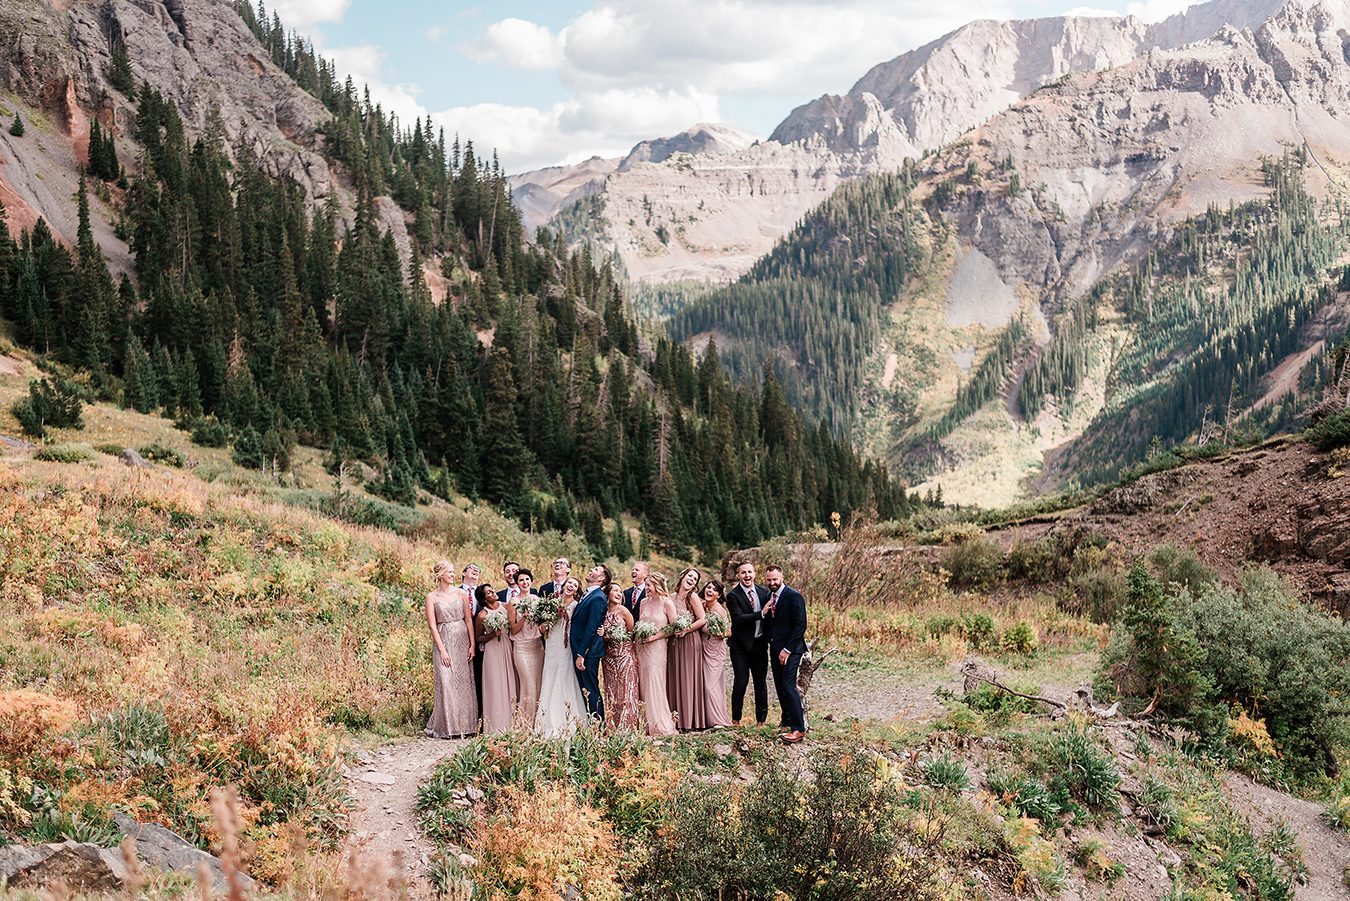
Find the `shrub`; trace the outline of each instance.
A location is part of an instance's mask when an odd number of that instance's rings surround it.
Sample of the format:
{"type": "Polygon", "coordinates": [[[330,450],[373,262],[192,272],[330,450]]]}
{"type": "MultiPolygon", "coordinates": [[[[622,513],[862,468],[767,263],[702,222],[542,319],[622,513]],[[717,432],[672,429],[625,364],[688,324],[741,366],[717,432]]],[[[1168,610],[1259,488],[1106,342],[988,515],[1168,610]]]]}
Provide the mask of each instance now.
{"type": "Polygon", "coordinates": [[[1168,593],[1138,565],[1130,572],[1132,607],[1113,635],[1104,660],[1106,671],[1125,694],[1142,701],[1157,694],[1159,710],[1196,730],[1204,738],[1215,743],[1229,737],[1229,710],[1234,706],[1256,713],[1293,773],[1335,772],[1337,748],[1350,742],[1350,670],[1344,663],[1350,656],[1350,624],[1304,604],[1275,575],[1264,570],[1244,573],[1238,590],[1210,583],[1193,596],[1183,588],[1168,593]]]}
{"type": "Polygon", "coordinates": [[[1350,412],[1343,412],[1324,418],[1309,428],[1305,434],[1309,441],[1320,450],[1327,451],[1350,445],[1350,412]]]}
{"type": "Polygon", "coordinates": [[[1115,620],[1128,599],[1128,587],[1124,572],[1112,564],[1104,564],[1069,576],[1068,582],[1073,604],[1063,604],[1067,612],[1089,618],[1093,623],[1108,624],[1115,620]]]}
{"type": "Polygon", "coordinates": [[[1107,847],[1099,838],[1087,838],[1073,849],[1073,861],[1085,871],[1088,878],[1094,881],[1109,883],[1114,883],[1124,875],[1125,869],[1123,864],[1112,859],[1107,852],[1107,847]]]}
{"type": "Polygon", "coordinates": [[[186,461],[182,453],[171,447],[165,445],[161,442],[157,441],[151,444],[143,446],[138,451],[142,457],[151,462],[164,464],[177,468],[183,467],[186,461]]]}
{"type": "Polygon", "coordinates": [[[67,428],[82,429],[83,393],[75,383],[57,378],[30,381],[28,396],[13,404],[12,411],[25,433],[33,437],[45,438],[47,428],[67,428]]]}
{"type": "Polygon", "coordinates": [[[200,446],[217,448],[226,446],[228,442],[228,430],[215,416],[211,415],[194,420],[191,425],[190,440],[195,444],[200,446]]]}
{"type": "Polygon", "coordinates": [[[257,430],[250,426],[242,430],[236,437],[232,454],[232,459],[237,465],[251,469],[261,469],[265,462],[262,445],[262,439],[257,430]]]}
{"type": "Polygon", "coordinates": [[[507,897],[531,901],[552,901],[567,894],[569,889],[589,901],[617,901],[623,896],[614,863],[619,854],[617,837],[595,809],[579,803],[570,789],[559,784],[546,784],[531,790],[512,785],[502,792],[486,825],[476,833],[469,847],[477,860],[471,868],[474,883],[488,897],[507,897]]]}
{"type": "Polygon", "coordinates": [[[1112,756],[1098,744],[1088,723],[1076,717],[1070,717],[1064,721],[1051,743],[1048,758],[1048,771],[1052,773],[1051,787],[1095,810],[1114,810],[1118,808],[1117,791],[1121,782],[1121,776],[1112,756]]]}
{"type": "MultiPolygon", "coordinates": [[[[975,710],[988,714],[1035,713],[1039,712],[1041,706],[1037,702],[1011,694],[988,684],[981,684],[965,696],[965,703],[975,710]]],[[[1013,682],[1010,687],[1027,695],[1039,695],[1040,687],[1032,683],[1021,682],[1013,682]]]]}
{"type": "Polygon", "coordinates": [[[943,754],[923,764],[920,769],[924,783],[936,790],[956,794],[969,790],[971,786],[969,775],[964,765],[949,754],[943,754]]]}
{"type": "Polygon", "coordinates": [[[23,137],[26,132],[25,126],[20,114],[16,111],[15,115],[9,130],[10,135],[16,137],[23,137]]]}
{"type": "Polygon", "coordinates": [[[101,443],[94,446],[94,450],[102,454],[116,457],[120,457],[125,448],[122,445],[113,443],[101,443]]]}
{"type": "Polygon", "coordinates": [[[1004,630],[1000,640],[1001,646],[1005,651],[1022,655],[1030,655],[1035,653],[1038,647],[1038,636],[1036,628],[1024,619],[1008,627],[1004,630]]]}
{"type": "Polygon", "coordinates": [[[1060,567],[1061,558],[1058,547],[1051,539],[1043,537],[1034,541],[1017,541],[1008,553],[1007,569],[1009,578],[1040,584],[1052,581],[1061,576],[1060,567]]]}
{"type": "Polygon", "coordinates": [[[1346,831],[1350,831],[1350,792],[1343,792],[1334,796],[1331,801],[1327,803],[1325,810],[1325,819],[1333,827],[1346,831]]]}
{"type": "Polygon", "coordinates": [[[809,898],[827,901],[862,898],[932,899],[936,894],[927,874],[930,868],[913,845],[897,782],[888,776],[874,753],[847,745],[834,752],[812,755],[808,774],[793,772],[782,757],[770,756],[757,765],[754,779],[747,784],[684,782],[668,803],[666,828],[656,838],[637,896],[651,898],[809,898]]]}
{"type": "Polygon", "coordinates": [[[962,617],[962,630],[966,638],[972,646],[978,649],[984,649],[994,644],[997,636],[997,631],[993,618],[987,614],[971,612],[962,617]]]}
{"type": "Polygon", "coordinates": [[[981,536],[948,546],[942,553],[941,564],[950,574],[950,581],[953,586],[973,590],[988,590],[998,583],[1002,577],[1003,552],[989,540],[981,536]]]}
{"type": "Polygon", "coordinates": [[[1206,565],[1191,551],[1180,549],[1172,545],[1162,545],[1151,552],[1150,559],[1164,585],[1178,585],[1195,594],[1219,580],[1218,573],[1206,565]]]}
{"type": "Polygon", "coordinates": [[[1005,772],[991,772],[988,777],[990,792],[1002,803],[1020,815],[1036,819],[1047,825],[1053,825],[1062,809],[1044,783],[1028,775],[1005,772]]]}
{"type": "Polygon", "coordinates": [[[55,445],[44,447],[35,452],[34,459],[47,462],[65,463],[70,464],[88,462],[93,459],[93,455],[86,449],[78,446],[68,445],[55,445]]]}

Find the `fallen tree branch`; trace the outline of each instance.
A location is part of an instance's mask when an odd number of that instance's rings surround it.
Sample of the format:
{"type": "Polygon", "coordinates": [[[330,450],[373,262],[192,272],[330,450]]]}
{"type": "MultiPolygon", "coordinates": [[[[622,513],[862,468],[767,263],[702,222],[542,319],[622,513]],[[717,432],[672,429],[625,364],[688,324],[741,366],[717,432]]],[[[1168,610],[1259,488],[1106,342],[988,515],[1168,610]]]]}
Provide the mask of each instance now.
{"type": "Polygon", "coordinates": [[[978,667],[972,662],[966,662],[961,669],[962,674],[969,678],[973,678],[990,685],[1008,694],[1028,700],[1045,704],[1054,708],[1062,714],[1069,709],[1066,703],[1046,697],[1031,695],[1016,690],[1000,682],[996,679],[979,672],[978,667]]]}

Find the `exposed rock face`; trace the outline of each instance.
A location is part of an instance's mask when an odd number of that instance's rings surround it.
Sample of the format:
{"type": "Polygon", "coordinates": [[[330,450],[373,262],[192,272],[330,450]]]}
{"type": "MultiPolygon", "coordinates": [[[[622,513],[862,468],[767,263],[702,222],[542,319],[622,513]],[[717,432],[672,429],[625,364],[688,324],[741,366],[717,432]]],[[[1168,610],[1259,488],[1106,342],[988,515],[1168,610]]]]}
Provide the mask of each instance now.
{"type": "MultiPolygon", "coordinates": [[[[893,169],[927,149],[940,148],[1049,83],[1068,74],[1121,66],[1149,52],[1207,38],[1222,26],[1257,27],[1285,0],[1216,0],[1152,26],[1131,17],[1067,17],[1009,22],[977,21],[870,70],[846,96],[826,95],[793,111],[765,142],[728,152],[728,143],[702,125],[674,137],[640,144],[613,171],[602,172],[590,161],[585,172],[545,170],[512,178],[514,197],[534,226],[587,196],[599,194],[604,200],[589,237],[604,248],[615,250],[629,275],[641,283],[686,279],[724,281],[740,276],[783,234],[842,181],[865,173],[893,169]],[[549,184],[570,184],[566,191],[544,188],[549,184]]],[[[1003,237],[1013,243],[1030,242],[1039,265],[1047,267],[1048,235],[1024,235],[1017,229],[1003,237]]]]}
{"type": "Polygon", "coordinates": [[[770,137],[780,142],[803,141],[819,135],[836,153],[863,149],[846,123],[859,119],[861,110],[880,108],[897,128],[897,140],[906,142],[913,157],[925,149],[938,149],[1043,85],[1067,74],[1119,66],[1155,48],[1169,48],[1209,37],[1226,24],[1240,28],[1256,26],[1282,5],[1283,0],[1216,0],[1151,26],[1133,17],[1062,17],[1014,21],[979,20],[929,44],[874,67],[845,96],[827,95],[794,110],[770,137]]]}
{"type": "MultiPolygon", "coordinates": [[[[146,82],[173,101],[191,138],[203,134],[214,115],[231,150],[242,147],[257,157],[268,171],[291,178],[316,205],[336,194],[344,214],[352,210],[351,198],[323,155],[325,141],[321,128],[330,116],[321,103],[277,68],[230,4],[222,0],[71,0],[59,3],[26,2],[0,8],[0,84],[44,116],[22,141],[0,141],[0,192],[14,227],[29,227],[39,214],[48,220],[54,232],[73,245],[75,238],[73,193],[87,150],[90,112],[113,130],[124,165],[134,162],[136,150],[130,138],[134,113],[130,100],[110,85],[111,35],[125,41],[136,85],[146,82]]],[[[107,211],[94,209],[96,238],[118,272],[131,269],[126,250],[106,226],[107,211]]],[[[385,222],[404,251],[408,245],[405,220],[400,215],[385,222]]]]}
{"type": "Polygon", "coordinates": [[[68,890],[81,894],[106,893],[120,889],[127,875],[125,865],[118,852],[92,844],[68,841],[30,847],[12,845],[0,847],[0,878],[11,889],[40,889],[59,879],[64,882],[68,890]]]}
{"type": "Polygon", "coordinates": [[[753,135],[725,125],[700,123],[674,136],[641,142],[621,161],[618,167],[619,171],[626,171],[641,162],[661,163],[678,153],[713,156],[744,151],[757,140],[753,135]]]}
{"type": "MultiPolygon", "coordinates": [[[[119,813],[114,816],[118,828],[134,840],[136,856],[151,866],[164,870],[195,875],[200,865],[204,865],[210,875],[214,890],[223,893],[230,889],[221,860],[198,848],[168,829],[154,824],[139,824],[125,814],[119,813]]],[[[243,887],[250,892],[256,888],[255,880],[240,872],[237,877],[243,887]]]]}

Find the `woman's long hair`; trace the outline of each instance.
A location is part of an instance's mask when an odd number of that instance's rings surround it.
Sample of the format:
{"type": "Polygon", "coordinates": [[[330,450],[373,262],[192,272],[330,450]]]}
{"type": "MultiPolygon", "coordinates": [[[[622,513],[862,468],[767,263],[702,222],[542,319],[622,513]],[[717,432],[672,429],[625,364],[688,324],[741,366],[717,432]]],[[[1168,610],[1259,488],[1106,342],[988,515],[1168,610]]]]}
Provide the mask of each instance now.
{"type": "Polygon", "coordinates": [[[699,575],[700,579],[693,585],[689,591],[688,597],[692,598],[697,597],[699,586],[701,582],[701,572],[698,568],[690,567],[681,571],[676,580],[674,590],[677,597],[682,589],[683,582],[689,573],[694,573],[699,575]]]}
{"type": "Polygon", "coordinates": [[[663,598],[669,596],[669,591],[666,577],[661,573],[649,573],[646,584],[656,595],[663,598]]]}

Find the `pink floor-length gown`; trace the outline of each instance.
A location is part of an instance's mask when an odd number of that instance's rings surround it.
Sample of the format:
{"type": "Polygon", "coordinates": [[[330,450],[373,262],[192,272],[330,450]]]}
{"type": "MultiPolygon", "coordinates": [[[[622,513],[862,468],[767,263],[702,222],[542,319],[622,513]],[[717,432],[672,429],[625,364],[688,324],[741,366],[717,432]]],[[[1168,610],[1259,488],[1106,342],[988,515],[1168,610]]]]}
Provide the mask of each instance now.
{"type": "MultiPolygon", "coordinates": [[[[667,693],[680,731],[698,730],[708,728],[705,712],[703,665],[703,636],[701,631],[695,631],[681,638],[672,638],[670,642],[667,676],[667,693]]],[[[686,600],[676,596],[674,600],[676,618],[686,615],[693,618],[694,614],[686,600]]]]}
{"type": "MultiPolygon", "coordinates": [[[[656,640],[636,643],[639,696],[642,704],[647,733],[653,736],[665,736],[674,734],[676,730],[667,693],[667,652],[668,640],[660,637],[656,640]]],[[[640,608],[640,621],[649,622],[663,629],[668,623],[662,604],[650,597],[640,608]]]]}
{"type": "Polygon", "coordinates": [[[497,633],[484,642],[482,678],[483,690],[483,734],[493,734],[507,731],[512,727],[518,696],[518,687],[512,658],[511,643],[503,633],[497,633]]]}
{"type": "MultiPolygon", "coordinates": [[[[639,701],[637,659],[633,641],[616,642],[606,638],[606,651],[602,662],[603,690],[607,725],[611,729],[626,729],[637,730],[641,728],[639,701]]],[[[614,625],[624,622],[618,610],[611,610],[606,616],[601,627],[607,633],[614,625]]]]}
{"type": "MultiPolygon", "coordinates": [[[[732,723],[728,707],[728,698],[726,684],[727,638],[709,635],[705,633],[703,637],[702,652],[702,664],[704,688],[704,704],[705,720],[708,727],[730,727],[732,723]]],[[[718,614],[729,623],[729,615],[719,607],[718,614]]]]}

